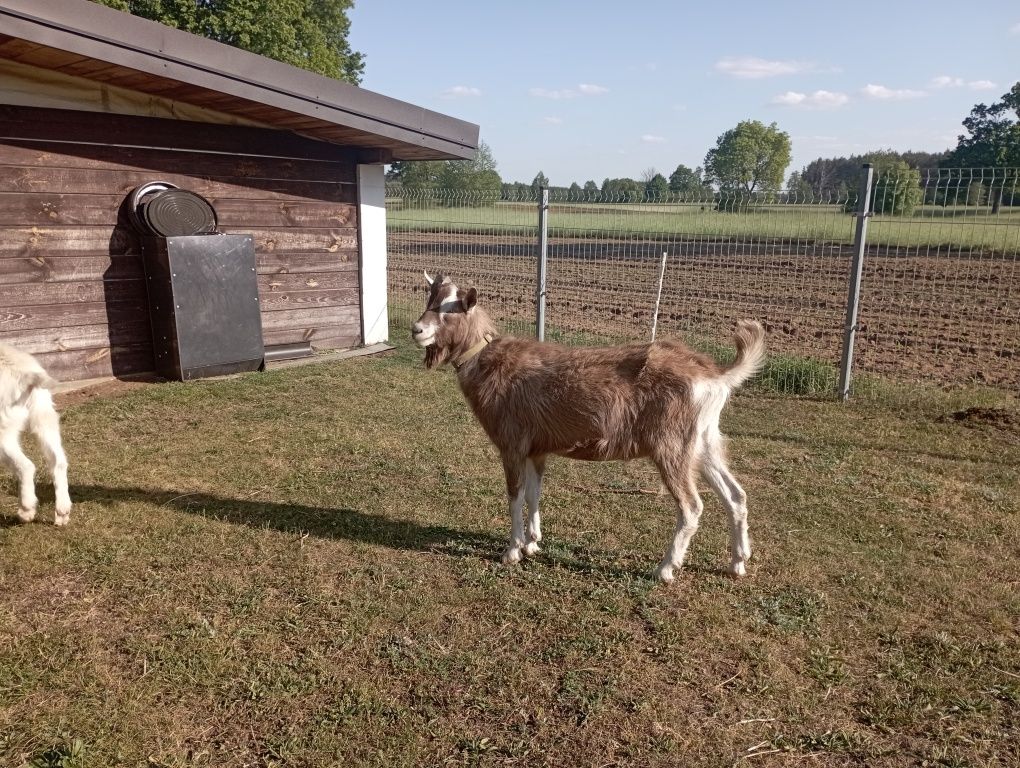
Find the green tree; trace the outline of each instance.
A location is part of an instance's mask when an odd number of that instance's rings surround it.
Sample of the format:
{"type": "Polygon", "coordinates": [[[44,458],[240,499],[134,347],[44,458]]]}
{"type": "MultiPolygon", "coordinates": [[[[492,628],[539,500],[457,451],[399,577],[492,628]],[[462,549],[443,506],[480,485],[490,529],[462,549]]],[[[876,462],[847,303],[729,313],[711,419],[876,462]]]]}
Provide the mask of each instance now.
{"type": "MultiPolygon", "coordinates": [[[[406,190],[439,190],[443,192],[468,193],[472,200],[497,196],[501,193],[503,187],[491,149],[485,142],[481,141],[474,157],[468,160],[428,161],[401,161],[393,163],[387,175],[387,180],[399,184],[406,190]]],[[[455,196],[451,199],[458,204],[464,201],[464,195],[455,196]]]]}
{"type": "Polygon", "coordinates": [[[406,189],[434,189],[440,187],[445,161],[397,161],[392,164],[386,175],[387,181],[399,184],[406,189]]]}
{"type": "Polygon", "coordinates": [[[992,182],[989,192],[993,213],[997,213],[1002,202],[1004,188],[1015,184],[1017,179],[1017,169],[1020,165],[1020,82],[1017,82],[1001,99],[990,106],[977,103],[963,123],[968,135],[958,135],[958,145],[943,163],[943,167],[1003,168],[1003,173],[992,182]]]}
{"type": "Polygon", "coordinates": [[[986,204],[987,200],[987,188],[981,181],[976,181],[969,184],[966,193],[966,205],[971,206],[981,206],[986,204]]]}
{"type": "Polygon", "coordinates": [[[537,195],[540,195],[542,188],[549,186],[549,180],[542,171],[539,171],[532,181],[531,186],[532,192],[537,195]]]}
{"type": "Polygon", "coordinates": [[[584,183],[583,190],[586,196],[590,197],[598,194],[600,190],[598,185],[592,180],[589,180],[584,183]]]}
{"type": "Polygon", "coordinates": [[[364,55],[351,49],[348,41],[350,22],[347,13],[353,6],[353,0],[92,0],[98,3],[330,77],[355,84],[359,84],[364,68],[364,55]]]}
{"type": "Polygon", "coordinates": [[[682,196],[687,199],[696,201],[702,199],[708,191],[703,180],[701,166],[693,170],[680,163],[669,178],[669,188],[672,192],[682,196]]]}
{"type": "Polygon", "coordinates": [[[789,134],[778,129],[776,123],[767,126],[757,120],[745,120],[720,136],[714,148],[710,149],[705,158],[704,168],[707,179],[725,192],[738,192],[748,196],[758,191],[777,191],[781,189],[785,171],[791,160],[791,146],[789,134]]]}
{"type": "Polygon", "coordinates": [[[812,202],[814,195],[810,184],[804,177],[801,172],[793,171],[787,182],[787,191],[794,202],[812,202]]]}
{"type": "Polygon", "coordinates": [[[603,202],[638,202],[644,198],[645,190],[644,183],[629,178],[607,179],[603,183],[601,190],[601,195],[603,202]]]}
{"type": "Polygon", "coordinates": [[[921,201],[924,194],[920,184],[921,175],[919,169],[913,168],[895,152],[877,152],[866,156],[865,162],[870,162],[874,169],[871,210],[877,214],[901,216],[911,216],[921,201]]]}
{"type": "Polygon", "coordinates": [[[645,199],[653,201],[661,201],[668,197],[670,191],[668,182],[662,174],[656,173],[653,177],[645,182],[645,199]]]}

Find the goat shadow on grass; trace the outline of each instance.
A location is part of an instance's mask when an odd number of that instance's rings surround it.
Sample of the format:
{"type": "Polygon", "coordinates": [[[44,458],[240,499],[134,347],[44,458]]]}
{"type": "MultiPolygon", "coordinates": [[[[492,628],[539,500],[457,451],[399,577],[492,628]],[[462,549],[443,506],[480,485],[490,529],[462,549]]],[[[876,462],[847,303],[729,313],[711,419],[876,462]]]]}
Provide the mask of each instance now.
{"type": "MultiPolygon", "coordinates": [[[[74,503],[91,502],[101,504],[116,502],[147,504],[258,529],[270,529],[293,534],[308,534],[319,538],[354,541],[403,550],[437,553],[457,557],[471,557],[498,562],[507,542],[505,538],[481,532],[460,530],[443,525],[426,525],[346,508],[327,508],[285,503],[223,497],[205,493],[182,493],[134,488],[76,485],[70,489],[74,503]]],[[[611,559],[612,554],[559,541],[555,544],[556,555],[545,551],[534,560],[536,565],[560,566],[576,573],[595,574],[614,579],[627,578],[652,579],[652,561],[647,570],[631,569],[599,561],[611,559]]]]}

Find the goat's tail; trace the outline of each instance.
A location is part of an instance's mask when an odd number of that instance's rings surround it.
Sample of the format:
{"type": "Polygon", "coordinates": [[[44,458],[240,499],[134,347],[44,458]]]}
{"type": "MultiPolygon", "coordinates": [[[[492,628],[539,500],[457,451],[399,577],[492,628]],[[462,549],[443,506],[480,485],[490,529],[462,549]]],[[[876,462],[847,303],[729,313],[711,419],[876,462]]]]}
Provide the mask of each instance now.
{"type": "Polygon", "coordinates": [[[7,371],[6,375],[10,377],[8,381],[13,385],[7,390],[12,398],[13,403],[24,404],[36,389],[48,390],[56,383],[44,370],[34,367],[30,369],[16,369],[7,371]]]}
{"type": "Polygon", "coordinates": [[[761,324],[752,320],[739,320],[733,336],[737,353],[735,362],[723,371],[721,378],[731,389],[735,389],[760,370],[764,362],[765,356],[765,331],[761,324]]]}

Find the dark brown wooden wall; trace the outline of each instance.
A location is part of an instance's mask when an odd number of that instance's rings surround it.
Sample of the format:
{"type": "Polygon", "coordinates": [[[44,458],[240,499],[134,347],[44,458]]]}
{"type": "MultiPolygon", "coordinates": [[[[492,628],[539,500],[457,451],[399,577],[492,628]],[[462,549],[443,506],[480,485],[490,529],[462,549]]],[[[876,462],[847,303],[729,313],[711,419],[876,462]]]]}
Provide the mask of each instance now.
{"type": "Polygon", "coordinates": [[[265,343],[309,341],[317,348],[349,347],[361,342],[355,155],[339,148],[275,131],[69,111],[0,106],[0,339],[36,354],[56,379],[69,380],[152,371],[153,365],[147,305],[138,238],[126,221],[121,205],[135,186],[160,179],[203,195],[214,205],[222,231],[254,235],[265,343]]]}

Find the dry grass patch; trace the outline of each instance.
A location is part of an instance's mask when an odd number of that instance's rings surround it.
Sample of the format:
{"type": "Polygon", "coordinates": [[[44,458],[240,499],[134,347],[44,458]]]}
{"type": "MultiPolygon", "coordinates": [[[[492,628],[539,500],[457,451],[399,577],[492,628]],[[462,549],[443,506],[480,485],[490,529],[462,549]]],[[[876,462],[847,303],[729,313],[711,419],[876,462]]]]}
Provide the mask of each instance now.
{"type": "Polygon", "coordinates": [[[722,511],[712,497],[678,585],[663,588],[650,577],[672,526],[672,512],[658,495],[650,467],[553,462],[545,494],[546,547],[541,558],[507,570],[496,562],[509,529],[499,464],[447,373],[426,374],[412,351],[219,381],[137,388],[118,397],[82,399],[64,410],[76,510],[69,529],[14,524],[14,483],[0,482],[0,674],[0,765],[78,766],[727,765],[1009,766],[1019,763],[1016,554],[1020,439],[997,426],[958,423],[934,406],[923,413],[752,395],[738,397],[725,416],[735,471],[749,491],[755,558],[746,580],[726,578],[726,532],[722,511]]]}

